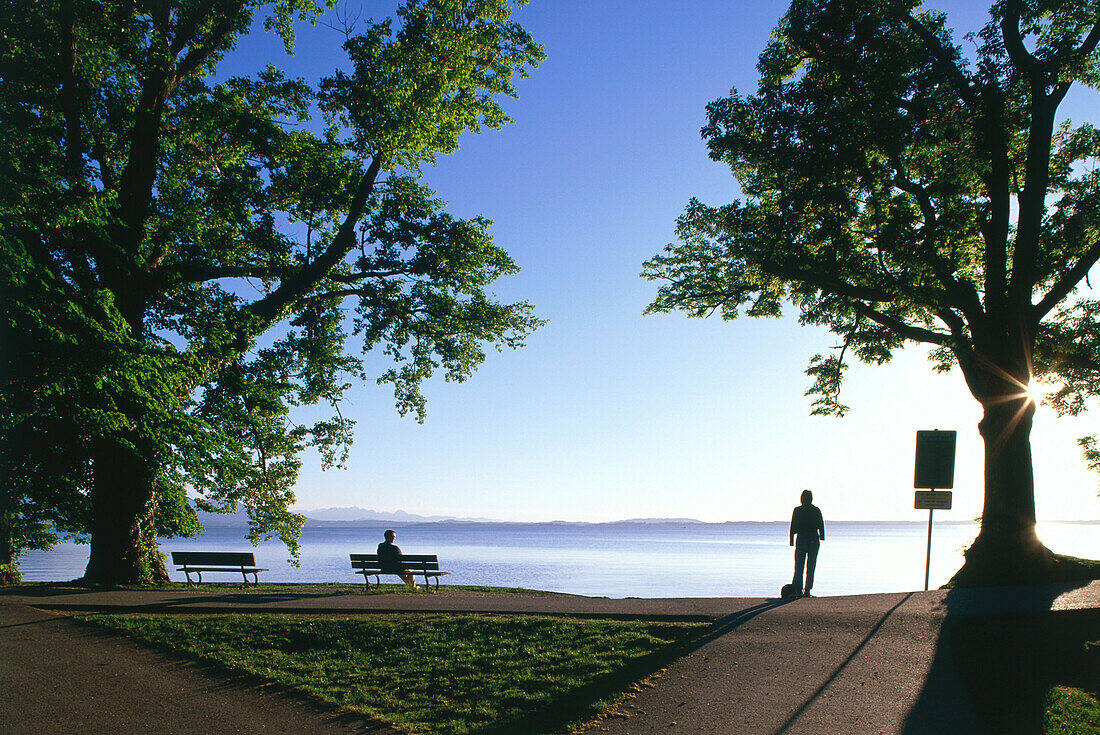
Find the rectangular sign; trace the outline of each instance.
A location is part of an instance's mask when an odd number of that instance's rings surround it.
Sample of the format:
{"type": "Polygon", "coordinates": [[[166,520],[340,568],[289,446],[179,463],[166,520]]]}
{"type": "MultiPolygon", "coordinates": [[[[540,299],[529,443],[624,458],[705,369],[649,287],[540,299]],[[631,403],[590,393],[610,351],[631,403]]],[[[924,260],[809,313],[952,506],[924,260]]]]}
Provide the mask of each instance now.
{"type": "Polygon", "coordinates": [[[950,510],[952,506],[952,491],[931,491],[917,490],[915,493],[914,508],[920,510],[924,509],[935,510],[950,510]]]}
{"type": "Polygon", "coordinates": [[[956,440],[956,431],[916,431],[916,439],[914,488],[939,489],[949,489],[953,487],[956,440]]]}

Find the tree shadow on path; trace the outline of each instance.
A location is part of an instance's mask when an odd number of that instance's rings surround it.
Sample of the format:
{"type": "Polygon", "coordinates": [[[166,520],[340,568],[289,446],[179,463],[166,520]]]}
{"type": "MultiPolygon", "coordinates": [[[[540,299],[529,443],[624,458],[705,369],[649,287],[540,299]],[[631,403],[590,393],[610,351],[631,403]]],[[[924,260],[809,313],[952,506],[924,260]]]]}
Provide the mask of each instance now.
{"type": "Polygon", "coordinates": [[[1085,641],[1100,639],[1100,609],[1052,611],[1051,606],[1056,597],[1081,585],[1064,586],[1005,590],[953,590],[946,597],[947,614],[940,632],[935,655],[923,690],[906,721],[903,735],[922,735],[949,732],[987,733],[1001,735],[1029,735],[1043,732],[1047,690],[1052,686],[1062,684],[1095,692],[1100,690],[1100,648],[1085,649],[1085,641]],[[982,594],[999,596],[1004,612],[996,612],[997,604],[982,598],[982,594]]]}
{"type": "Polygon", "coordinates": [[[789,730],[798,720],[837,678],[844,670],[859,654],[863,649],[874,637],[894,612],[900,608],[912,597],[913,593],[908,593],[884,614],[858,645],[852,651],[848,656],[821,685],[788,719],[776,732],[776,735],[781,735],[789,730]]]}

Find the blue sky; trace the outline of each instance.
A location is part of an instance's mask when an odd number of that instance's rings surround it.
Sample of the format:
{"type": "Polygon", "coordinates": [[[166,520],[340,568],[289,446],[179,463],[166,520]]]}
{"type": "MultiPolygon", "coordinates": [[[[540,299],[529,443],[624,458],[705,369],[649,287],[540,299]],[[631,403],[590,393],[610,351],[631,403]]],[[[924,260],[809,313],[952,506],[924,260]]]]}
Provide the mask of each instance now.
{"type": "MultiPolygon", "coordinates": [[[[530,300],[547,323],[522,350],[494,354],[465,384],[429,383],[427,422],[397,417],[389,389],[371,384],[353,389],[342,411],[359,422],[348,470],[323,472],[309,461],[298,486],[298,509],[343,506],[524,521],[573,520],[602,521],[633,517],[692,517],[707,521],[786,519],[802,488],[811,488],[828,519],[919,520],[927,516],[912,509],[913,435],[917,429],[956,429],[959,433],[954,510],[936,515],[940,519],[969,520],[981,512],[981,443],[975,428],[981,414],[958,374],[934,375],[919,348],[905,350],[887,368],[852,367],[843,399],[853,409],[845,420],[810,417],[804,369],[809,357],[836,344],[823,330],[800,328],[794,320],[689,320],[679,315],[641,316],[657,287],[639,278],[643,262],[673,240],[674,221],[692,195],[715,205],[738,196],[728,169],[709,160],[699,134],[706,103],[736,88],[751,93],[757,84],[756,61],[786,3],[701,0],[534,0],[516,16],[546,48],[548,60],[519,86],[520,99],[506,105],[516,124],[462,140],[462,148],[424,175],[457,216],[483,215],[495,221],[492,232],[524,270],[493,288],[501,300],[530,300]]],[[[1040,519],[1100,519],[1096,476],[1085,471],[1074,438],[1097,430],[1095,416],[1064,421],[1041,409],[1032,435],[1040,519]]],[[[277,62],[291,74],[315,79],[340,62],[340,34],[323,26],[301,28],[296,56],[287,63],[271,39],[247,39],[235,64],[277,62]]],[[[975,30],[986,15],[984,3],[944,2],[952,26],[975,30]]],[[[1065,106],[1075,121],[1098,118],[1095,92],[1072,96],[1065,106]]],[[[381,13],[386,3],[363,1],[363,17],[381,13]]]]}

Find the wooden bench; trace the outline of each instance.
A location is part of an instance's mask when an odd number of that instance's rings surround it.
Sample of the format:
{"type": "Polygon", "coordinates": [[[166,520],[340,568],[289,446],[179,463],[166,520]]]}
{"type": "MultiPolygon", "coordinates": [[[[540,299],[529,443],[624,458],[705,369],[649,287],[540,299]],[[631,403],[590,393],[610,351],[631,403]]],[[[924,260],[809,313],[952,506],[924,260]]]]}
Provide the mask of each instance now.
{"type": "MultiPolygon", "coordinates": [[[[439,577],[451,573],[439,570],[439,564],[437,555],[413,555],[403,554],[400,558],[400,568],[415,576],[423,576],[426,589],[430,591],[439,591],[439,577]],[[434,590],[428,578],[435,578],[434,590]]],[[[350,554],[351,565],[356,574],[362,574],[368,590],[372,587],[369,577],[374,576],[376,587],[380,582],[380,574],[398,574],[389,567],[383,571],[378,554],[354,554],[350,554]]]]}
{"type": "Polygon", "coordinates": [[[247,574],[253,574],[252,584],[258,584],[258,573],[267,569],[257,568],[253,552],[172,552],[172,563],[178,565],[177,571],[184,571],[188,585],[197,584],[189,577],[192,572],[197,575],[197,583],[202,584],[202,572],[228,572],[241,573],[246,587],[249,583],[247,574]]]}

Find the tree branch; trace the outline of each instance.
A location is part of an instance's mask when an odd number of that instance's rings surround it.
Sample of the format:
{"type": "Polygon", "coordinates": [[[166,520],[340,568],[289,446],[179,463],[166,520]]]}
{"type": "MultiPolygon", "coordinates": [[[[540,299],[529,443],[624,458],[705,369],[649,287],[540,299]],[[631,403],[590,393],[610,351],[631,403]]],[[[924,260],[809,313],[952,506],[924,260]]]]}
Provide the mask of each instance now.
{"type": "MultiPolygon", "coordinates": [[[[202,283],[225,278],[279,278],[286,279],[293,276],[294,271],[290,268],[252,264],[246,265],[185,265],[177,269],[171,278],[165,280],[177,285],[202,283]]],[[[412,275],[408,269],[395,269],[386,271],[363,271],[350,274],[330,274],[326,277],[332,281],[345,284],[354,284],[364,280],[387,278],[400,275],[412,275]]]]}
{"type": "Polygon", "coordinates": [[[1037,59],[1025,48],[1019,28],[1019,24],[1022,8],[1019,0],[1009,0],[1006,4],[1007,10],[1000,22],[1000,28],[1006,51],[1013,64],[1031,76],[1041,72],[1041,66],[1037,59]]]}
{"type": "Polygon", "coordinates": [[[891,330],[903,338],[911,341],[934,344],[941,346],[948,345],[950,341],[950,335],[918,327],[882,313],[868,304],[858,300],[851,303],[853,309],[859,314],[891,330]]]}
{"type": "MultiPolygon", "coordinates": [[[[370,197],[382,163],[381,155],[376,155],[363,175],[356,192],[349,205],[347,214],[336,235],[328,247],[314,261],[303,268],[292,277],[284,280],[274,291],[245,309],[246,314],[258,318],[266,325],[274,323],[291,303],[304,295],[330,273],[332,269],[346,257],[356,245],[355,231],[370,197]]],[[[252,335],[238,335],[239,339],[250,340],[252,335]]]]}
{"type": "Polygon", "coordinates": [[[62,106],[65,122],[65,149],[66,175],[72,187],[83,182],[83,146],[81,140],[80,108],[76,81],[75,17],[74,0],[66,0],[62,5],[62,33],[61,96],[62,106]]]}
{"type": "Polygon", "coordinates": [[[934,314],[951,330],[952,336],[958,339],[962,339],[964,335],[965,323],[963,319],[951,309],[939,309],[934,314]]]}
{"type": "Polygon", "coordinates": [[[887,291],[867,286],[862,286],[831,277],[822,270],[808,270],[788,269],[776,264],[762,264],[764,270],[775,276],[788,280],[805,283],[825,292],[834,294],[855,300],[889,303],[895,300],[896,296],[887,291]]]}
{"type": "Polygon", "coordinates": [[[918,184],[908,179],[899,161],[893,164],[895,171],[895,176],[891,183],[899,189],[911,195],[917,202],[925,222],[925,228],[932,228],[937,224],[937,218],[934,206],[926,190],[918,184]]]}
{"type": "Polygon", "coordinates": [[[1059,365],[1067,365],[1072,368],[1080,370],[1086,370],[1100,374],[1100,361],[1089,357],[1070,352],[1060,351],[1049,353],[1048,358],[1052,364],[1059,365]]]}
{"type": "Polygon", "coordinates": [[[976,127],[989,151],[990,168],[980,176],[987,189],[989,204],[986,216],[980,218],[979,226],[985,243],[983,265],[985,276],[986,312],[1001,314],[1004,310],[1002,300],[1008,279],[1008,243],[1011,213],[1010,198],[1010,186],[1012,167],[1008,159],[1007,144],[1004,138],[1003,125],[1003,99],[996,89],[986,91],[986,108],[981,112],[982,124],[976,127]]]}
{"type": "Polygon", "coordinates": [[[1094,52],[1100,43],[1100,20],[1093,27],[1080,46],[1071,55],[1083,57],[1089,55],[1094,52]]]}
{"type": "Polygon", "coordinates": [[[210,281],[226,278],[276,278],[287,275],[287,268],[251,265],[185,265],[178,268],[166,281],[176,285],[204,283],[210,281]]]}
{"type": "Polygon", "coordinates": [[[396,268],[396,269],[381,271],[364,271],[348,274],[330,274],[329,279],[336,282],[347,284],[352,284],[369,279],[387,278],[400,275],[412,275],[412,272],[407,268],[396,268]]]}
{"type": "Polygon", "coordinates": [[[937,65],[944,71],[949,81],[961,100],[973,111],[977,110],[979,100],[965,74],[952,57],[952,53],[946,48],[938,37],[918,20],[909,13],[905,13],[900,19],[925,43],[937,65]]]}
{"type": "Polygon", "coordinates": [[[1100,260],[1100,240],[1096,240],[1081,257],[1054,285],[1042,300],[1031,309],[1033,324],[1037,325],[1050,311],[1069,295],[1079,282],[1086,277],[1091,268],[1100,260]]]}
{"type": "Polygon", "coordinates": [[[937,277],[951,301],[951,305],[961,310],[970,319],[976,319],[981,311],[981,305],[976,291],[971,284],[969,288],[954,276],[955,266],[943,260],[936,251],[932,241],[938,221],[933,202],[926,189],[919,184],[910,180],[905,176],[900,163],[894,163],[896,174],[892,183],[901,190],[908,193],[916,199],[925,221],[920,233],[921,240],[925,246],[925,253],[937,277]]]}
{"type": "MultiPolygon", "coordinates": [[[[225,4],[225,11],[221,19],[217,24],[211,34],[211,38],[203,46],[189,50],[177,67],[176,73],[170,85],[170,89],[174,89],[176,85],[193,74],[200,65],[214,55],[223,45],[234,27],[234,22],[246,3],[242,0],[228,0],[225,4]]],[[[197,26],[197,22],[188,29],[188,35],[182,34],[172,41],[173,56],[177,56],[191,39],[197,26]]]]}
{"type": "Polygon", "coordinates": [[[104,189],[111,191],[117,190],[118,182],[115,177],[107,150],[101,142],[97,140],[92,144],[92,156],[99,166],[100,172],[100,176],[104,189]]]}

